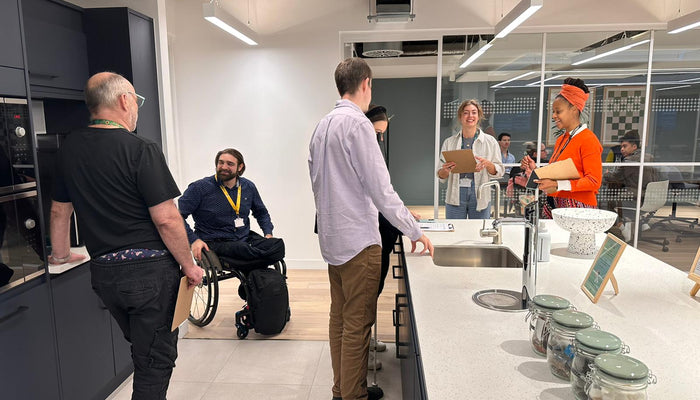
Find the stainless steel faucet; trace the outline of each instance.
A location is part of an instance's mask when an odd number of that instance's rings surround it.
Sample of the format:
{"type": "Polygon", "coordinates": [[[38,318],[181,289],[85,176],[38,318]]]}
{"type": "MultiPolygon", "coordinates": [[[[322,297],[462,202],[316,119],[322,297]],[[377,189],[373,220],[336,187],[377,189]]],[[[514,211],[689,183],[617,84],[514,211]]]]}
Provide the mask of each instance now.
{"type": "MultiPolygon", "coordinates": [[[[483,197],[483,189],[490,186],[494,186],[496,189],[496,198],[494,212],[494,219],[497,220],[500,218],[500,184],[497,180],[493,180],[482,184],[479,188],[479,197],[483,197]]],[[[494,224],[494,229],[486,228],[485,225],[485,220],[479,233],[481,237],[493,237],[493,242],[491,243],[498,245],[502,244],[500,224],[497,228],[494,224]]],[[[490,198],[490,192],[489,195],[490,198]]]]}
{"type": "Polygon", "coordinates": [[[493,225],[494,230],[500,230],[501,225],[525,225],[525,231],[523,255],[522,294],[521,300],[523,308],[527,308],[529,302],[536,294],[537,264],[538,256],[537,256],[538,224],[538,202],[534,201],[525,207],[525,218],[502,218],[494,220],[493,225]]]}

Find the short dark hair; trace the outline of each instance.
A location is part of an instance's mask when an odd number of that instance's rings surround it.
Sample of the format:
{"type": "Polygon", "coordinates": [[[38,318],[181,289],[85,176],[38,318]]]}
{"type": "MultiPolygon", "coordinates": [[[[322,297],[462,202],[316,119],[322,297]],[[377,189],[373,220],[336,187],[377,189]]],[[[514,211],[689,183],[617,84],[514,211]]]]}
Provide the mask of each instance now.
{"type": "Polygon", "coordinates": [[[335,78],[336,86],[341,97],[347,94],[354,94],[364,80],[368,78],[372,80],[372,72],[370,67],[363,59],[354,57],[352,58],[348,58],[341,62],[337,67],[334,74],[335,78]]]}
{"type": "Polygon", "coordinates": [[[507,133],[508,132],[503,132],[498,135],[498,141],[501,141],[503,137],[507,136],[507,137],[511,138],[511,134],[507,133]]]}
{"type": "Polygon", "coordinates": [[[639,135],[638,130],[634,129],[636,130],[631,130],[626,132],[620,139],[620,143],[625,142],[627,142],[634,145],[638,147],[640,146],[640,139],[639,135]]]}
{"type": "Polygon", "coordinates": [[[234,157],[237,161],[239,166],[242,165],[242,167],[238,173],[239,176],[242,176],[245,170],[245,163],[242,154],[237,150],[232,148],[228,148],[218,152],[215,158],[215,166],[217,166],[219,159],[222,154],[228,154],[234,157]]]}
{"type": "Polygon", "coordinates": [[[389,121],[387,114],[386,108],[380,105],[370,104],[368,110],[365,114],[368,119],[373,123],[379,121],[389,121]]]}

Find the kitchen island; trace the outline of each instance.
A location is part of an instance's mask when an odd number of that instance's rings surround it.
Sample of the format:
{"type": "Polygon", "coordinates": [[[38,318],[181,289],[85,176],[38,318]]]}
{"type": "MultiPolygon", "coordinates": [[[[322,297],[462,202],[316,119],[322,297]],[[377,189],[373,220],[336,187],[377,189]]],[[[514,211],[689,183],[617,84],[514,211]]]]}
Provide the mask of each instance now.
{"type": "MultiPolygon", "coordinates": [[[[574,399],[569,383],[552,376],[545,358],[537,356],[530,348],[528,325],[525,320],[526,312],[499,312],[480,307],[471,300],[475,292],[486,289],[507,289],[520,291],[522,284],[522,270],[513,268],[473,268],[436,266],[429,257],[407,252],[405,256],[415,330],[420,350],[425,392],[429,399],[574,399]]],[[[592,259],[575,258],[566,252],[569,233],[558,227],[554,221],[546,220],[552,239],[551,261],[538,264],[537,294],[554,294],[570,300],[578,309],[591,315],[602,329],[620,337],[632,349],[629,355],[644,362],[658,379],[658,384],[648,386],[649,399],[700,399],[700,348],[696,339],[700,333],[700,298],[688,296],[693,283],[685,273],[628,245],[614,270],[619,286],[619,295],[615,295],[611,283],[607,285],[597,304],[593,304],[579,288],[592,263],[592,259]]],[[[456,220],[454,232],[426,232],[434,245],[490,245],[491,239],[478,236],[482,220],[456,220]]],[[[503,226],[503,243],[521,258],[525,231],[523,226],[503,226]]],[[[597,245],[602,244],[605,234],[596,236],[597,245]]],[[[410,249],[410,241],[404,237],[404,248],[410,249]]]]}

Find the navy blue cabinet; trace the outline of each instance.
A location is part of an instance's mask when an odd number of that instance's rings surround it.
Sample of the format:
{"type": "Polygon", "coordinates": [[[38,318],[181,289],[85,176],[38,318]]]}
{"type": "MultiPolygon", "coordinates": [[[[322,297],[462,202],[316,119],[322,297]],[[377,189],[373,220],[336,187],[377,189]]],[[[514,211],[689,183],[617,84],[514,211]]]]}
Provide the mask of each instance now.
{"type": "Polygon", "coordinates": [[[394,323],[396,330],[396,357],[400,359],[402,386],[402,394],[404,399],[427,399],[418,339],[414,324],[415,318],[413,314],[408,274],[403,246],[402,238],[400,235],[393,251],[398,257],[398,265],[392,266],[392,276],[398,280],[398,292],[395,296],[394,323]]]}
{"type": "Polygon", "coordinates": [[[58,399],[59,395],[58,371],[48,285],[44,277],[33,280],[0,295],[0,390],[2,399],[58,399]]]}
{"type": "Polygon", "coordinates": [[[20,23],[20,16],[18,0],[0,0],[0,39],[0,66],[17,68],[22,69],[24,65],[22,50],[22,39],[20,23]]]}
{"type": "Polygon", "coordinates": [[[146,98],[144,106],[140,108],[136,133],[162,145],[158,83],[157,78],[154,27],[152,19],[127,8],[95,8],[84,10],[85,19],[84,24],[85,30],[88,40],[88,53],[90,74],[105,71],[113,71],[121,74],[133,83],[135,91],[146,98]]]}
{"type": "Polygon", "coordinates": [[[57,340],[63,399],[92,399],[115,374],[112,341],[111,316],[91,288],[89,265],[84,264],[51,279],[57,340]]]}
{"type": "Polygon", "coordinates": [[[24,66],[24,60],[22,48],[22,39],[20,11],[18,0],[0,0],[0,96],[7,96],[26,97],[26,88],[24,66]]]}
{"type": "Polygon", "coordinates": [[[33,98],[53,98],[82,99],[84,86],[88,78],[88,67],[86,38],[83,29],[83,20],[82,9],[65,3],[46,0],[22,0],[22,5],[27,56],[27,69],[29,74],[30,90],[33,98]]]}

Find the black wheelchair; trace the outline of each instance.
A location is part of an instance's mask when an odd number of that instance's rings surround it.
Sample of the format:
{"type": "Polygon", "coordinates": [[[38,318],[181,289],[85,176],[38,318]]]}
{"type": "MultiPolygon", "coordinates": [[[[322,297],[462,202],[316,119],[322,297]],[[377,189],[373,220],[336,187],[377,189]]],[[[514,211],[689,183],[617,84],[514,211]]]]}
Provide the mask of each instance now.
{"type": "MultiPolygon", "coordinates": [[[[190,313],[188,320],[196,326],[203,327],[209,324],[214,318],[217,310],[219,298],[219,282],[232,278],[238,278],[241,283],[238,290],[239,296],[244,300],[249,299],[249,290],[246,284],[247,273],[252,270],[271,266],[286,279],[286,264],[282,258],[276,261],[262,260],[243,261],[217,255],[212,251],[202,250],[201,260],[197,263],[204,271],[202,283],[195,288],[190,313]]],[[[244,339],[252,327],[247,303],[242,310],[236,312],[236,319],[237,335],[240,339],[244,339]]],[[[289,311],[286,319],[289,320],[289,311]]]]}

